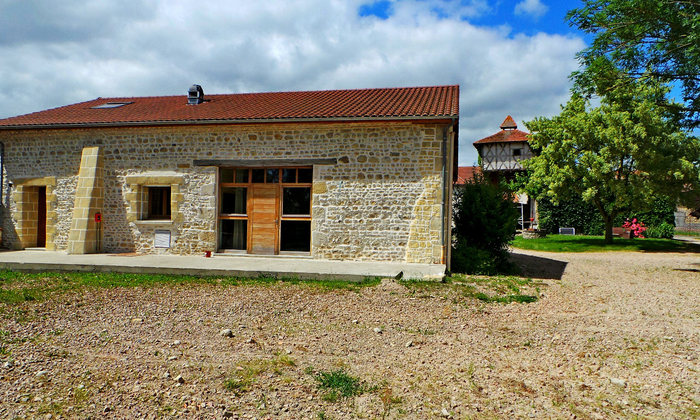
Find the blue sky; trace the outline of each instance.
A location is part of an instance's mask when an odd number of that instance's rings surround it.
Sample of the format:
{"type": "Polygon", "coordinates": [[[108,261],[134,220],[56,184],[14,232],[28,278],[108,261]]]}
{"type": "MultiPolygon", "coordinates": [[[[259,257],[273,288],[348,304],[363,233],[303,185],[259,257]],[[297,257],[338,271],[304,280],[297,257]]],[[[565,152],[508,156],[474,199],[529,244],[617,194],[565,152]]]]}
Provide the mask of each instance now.
{"type": "MultiPolygon", "coordinates": [[[[461,4],[479,7],[480,13],[470,16],[465,16],[461,18],[477,26],[493,27],[506,26],[510,27],[514,36],[519,34],[531,36],[541,32],[563,34],[583,35],[576,28],[572,28],[564,18],[569,10],[581,7],[582,3],[580,0],[564,0],[560,1],[546,0],[533,1],[509,0],[501,1],[477,2],[462,1],[461,4]]],[[[374,16],[384,19],[390,18],[394,13],[396,1],[386,0],[368,2],[361,5],[359,10],[360,16],[374,16]]],[[[438,14],[442,14],[438,3],[433,9],[438,14]]]]}
{"type": "Polygon", "coordinates": [[[442,85],[460,84],[460,165],[471,165],[478,159],[473,142],[498,131],[502,121],[510,114],[519,125],[538,116],[552,117],[569,98],[569,74],[579,67],[574,55],[588,44],[586,38],[563,21],[567,10],[581,6],[580,1],[530,0],[407,0],[374,2],[363,0],[268,0],[261,2],[230,0],[64,0],[50,3],[43,0],[0,0],[0,119],[101,97],[184,95],[191,84],[201,84],[206,93],[227,93],[442,85]]]}

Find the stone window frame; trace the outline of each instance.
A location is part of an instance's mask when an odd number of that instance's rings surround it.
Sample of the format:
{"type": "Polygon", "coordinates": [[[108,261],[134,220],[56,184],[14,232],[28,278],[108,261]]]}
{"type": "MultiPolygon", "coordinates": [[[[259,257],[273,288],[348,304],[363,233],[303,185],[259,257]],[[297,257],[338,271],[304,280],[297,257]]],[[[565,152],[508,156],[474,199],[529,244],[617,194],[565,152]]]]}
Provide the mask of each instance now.
{"type": "Polygon", "coordinates": [[[45,249],[52,252],[56,249],[54,241],[56,230],[56,220],[57,196],[55,192],[56,182],[56,177],[50,175],[49,177],[33,178],[17,178],[12,180],[13,186],[12,198],[15,204],[12,216],[16,224],[16,228],[19,241],[12,246],[17,249],[22,249],[35,246],[30,243],[32,228],[35,232],[37,228],[28,215],[32,210],[33,206],[29,201],[30,188],[35,187],[46,187],[46,240],[45,249]]]}
{"type": "Polygon", "coordinates": [[[146,173],[148,174],[133,175],[127,176],[125,182],[128,187],[131,190],[124,195],[129,205],[127,212],[127,221],[138,224],[171,224],[183,222],[183,215],[179,209],[179,204],[183,202],[183,195],[181,191],[181,186],[184,182],[184,177],[179,174],[146,173]],[[148,214],[148,187],[170,187],[170,193],[171,213],[169,219],[149,219],[148,214]]]}

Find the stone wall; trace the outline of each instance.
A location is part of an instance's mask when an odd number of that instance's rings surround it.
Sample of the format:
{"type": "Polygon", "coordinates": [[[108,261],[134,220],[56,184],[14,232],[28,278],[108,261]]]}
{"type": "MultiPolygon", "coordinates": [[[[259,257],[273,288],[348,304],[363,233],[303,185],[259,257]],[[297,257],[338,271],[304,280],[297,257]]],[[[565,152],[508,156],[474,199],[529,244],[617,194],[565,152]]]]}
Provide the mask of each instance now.
{"type": "MultiPolygon", "coordinates": [[[[364,122],[348,124],[290,124],[224,125],[8,131],[0,132],[0,138],[5,144],[5,181],[55,177],[52,246],[59,251],[68,249],[81,157],[84,148],[99,147],[103,156],[104,196],[103,200],[102,251],[113,253],[123,252],[193,254],[217,248],[217,167],[193,165],[194,160],[318,159],[337,158],[337,164],[314,166],[312,209],[312,257],[319,259],[373,260],[440,263],[445,250],[441,247],[442,159],[442,136],[444,125],[433,124],[364,122]],[[173,186],[173,221],[140,220],[143,186],[164,184],[173,186]],[[171,231],[170,248],[154,248],[155,230],[171,231]]],[[[9,195],[5,202],[3,246],[18,246],[22,221],[15,217],[18,203],[9,195]]]]}
{"type": "Polygon", "coordinates": [[[675,213],[675,218],[676,226],[677,230],[681,231],[694,232],[700,232],[700,219],[696,218],[690,214],[694,211],[693,210],[685,207],[679,206],[675,213]]]}

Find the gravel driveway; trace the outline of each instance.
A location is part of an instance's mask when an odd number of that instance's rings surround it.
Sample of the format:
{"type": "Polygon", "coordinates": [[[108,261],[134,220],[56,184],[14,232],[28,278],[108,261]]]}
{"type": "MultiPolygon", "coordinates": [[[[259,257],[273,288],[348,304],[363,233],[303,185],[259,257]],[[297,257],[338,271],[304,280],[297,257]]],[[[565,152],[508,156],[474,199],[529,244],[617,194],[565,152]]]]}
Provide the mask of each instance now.
{"type": "Polygon", "coordinates": [[[283,283],[253,286],[189,285],[174,287],[95,289],[57,295],[48,300],[0,306],[0,418],[196,418],[269,419],[594,418],[700,418],[700,260],[697,254],[621,253],[560,254],[516,251],[512,257],[538,282],[539,302],[499,304],[464,298],[454,285],[407,286],[387,280],[378,286],[349,291],[283,283]],[[352,397],[331,399],[314,378],[321,372],[341,371],[363,381],[365,393],[352,397]]]}

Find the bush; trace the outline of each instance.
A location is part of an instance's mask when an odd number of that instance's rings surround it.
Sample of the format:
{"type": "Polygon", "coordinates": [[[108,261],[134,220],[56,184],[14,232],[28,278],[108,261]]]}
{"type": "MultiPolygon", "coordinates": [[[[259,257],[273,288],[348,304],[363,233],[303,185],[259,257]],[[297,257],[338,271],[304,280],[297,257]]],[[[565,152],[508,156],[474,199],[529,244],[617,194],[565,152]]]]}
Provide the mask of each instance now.
{"type": "MultiPolygon", "coordinates": [[[[561,200],[558,205],[554,205],[547,197],[538,202],[538,209],[540,220],[540,226],[549,232],[556,233],[560,227],[575,227],[576,231],[586,235],[604,235],[604,222],[597,208],[591,203],[585,202],[579,197],[573,197],[567,200],[561,200]]],[[[618,215],[614,222],[614,226],[622,226],[627,219],[631,220],[635,218],[646,226],[651,229],[659,227],[664,223],[675,226],[674,206],[671,200],[665,197],[659,197],[653,201],[649,210],[641,212],[634,212],[618,215]]]]}
{"type": "Polygon", "coordinates": [[[472,274],[493,274],[498,270],[507,268],[508,250],[509,245],[514,239],[519,213],[513,201],[513,194],[504,186],[494,186],[488,183],[481,175],[477,175],[474,179],[456,190],[453,237],[454,239],[451,271],[472,274]]]}
{"type": "Polygon", "coordinates": [[[577,233],[581,233],[585,235],[602,235],[604,232],[604,223],[597,208],[592,204],[584,201],[579,197],[574,197],[567,200],[561,200],[558,205],[554,205],[549,198],[545,198],[538,201],[538,207],[540,227],[551,233],[558,233],[559,227],[571,227],[575,228],[577,233]]]}
{"type": "Polygon", "coordinates": [[[674,235],[675,231],[675,227],[667,222],[663,222],[658,226],[650,227],[643,233],[646,238],[671,239],[672,239],[674,235]]]}
{"type": "Polygon", "coordinates": [[[665,197],[659,197],[652,202],[651,206],[647,211],[631,213],[623,216],[619,216],[616,220],[621,219],[628,219],[636,218],[648,227],[659,227],[664,223],[675,226],[675,206],[671,200],[665,197]]]}
{"type": "Polygon", "coordinates": [[[452,263],[451,270],[454,272],[472,274],[489,275],[493,275],[497,273],[496,257],[484,250],[467,246],[465,240],[458,237],[452,253],[452,263]]]}

